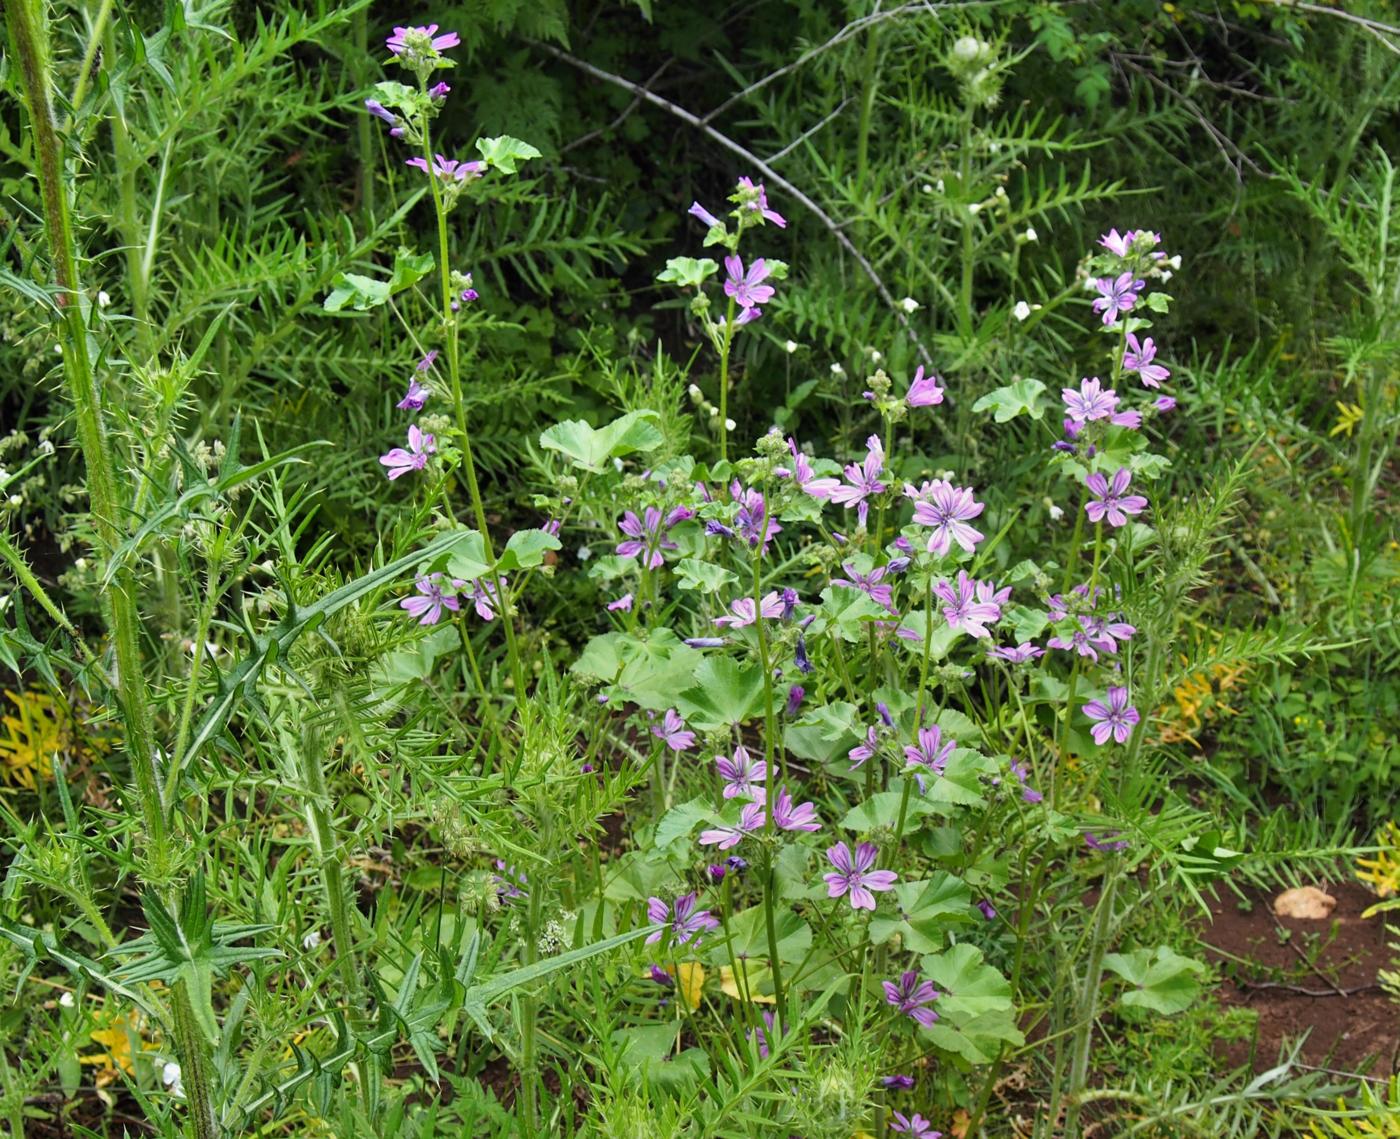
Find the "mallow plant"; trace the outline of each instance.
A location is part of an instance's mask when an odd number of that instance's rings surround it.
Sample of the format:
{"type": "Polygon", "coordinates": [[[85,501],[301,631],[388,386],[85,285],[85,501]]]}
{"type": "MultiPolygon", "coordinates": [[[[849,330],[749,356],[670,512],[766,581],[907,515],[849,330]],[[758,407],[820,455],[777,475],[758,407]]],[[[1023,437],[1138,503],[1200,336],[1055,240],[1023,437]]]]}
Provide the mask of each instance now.
{"type": "MultiPolygon", "coordinates": [[[[972,400],[930,368],[867,377],[856,444],[830,455],[775,429],[740,449],[729,414],[735,338],[751,334],[788,271],[762,244],[786,220],[762,183],[738,177],[727,214],[692,205],[700,256],[672,259],[659,280],[686,292],[702,345],[690,375],[703,428],[693,455],[674,411],[637,400],[610,423],[564,420],[538,434],[534,525],[512,529],[485,506],[467,390],[487,320],[470,266],[454,261],[456,220],[540,152],[513,137],[481,138],[471,158],[444,152],[437,117],[452,98],[454,34],[432,25],[395,28],[384,47],[395,72],[362,102],[421,184],[434,241],[427,252],[403,246],[335,281],[316,320],[391,313],[417,361],[388,396],[403,419],[380,453],[362,456],[395,504],[379,551],[361,576],[338,580],[298,547],[310,516],[287,488],[293,454],[242,464],[237,437],[212,475],[189,458],[168,499],[136,516],[115,462],[97,375],[113,365],[81,280],[36,5],[24,0],[6,8],[37,140],[65,381],[86,462],[114,667],[89,652],[74,666],[121,712],[145,934],[123,940],[106,927],[101,961],[8,918],[0,930],[33,968],[134,1011],[171,1047],[178,1077],[145,1103],[151,1119],[207,1137],[261,1127],[378,1135],[402,1126],[447,1081],[465,1106],[442,1107],[502,1134],[912,1136],[987,1132],[999,1075],[1031,1057],[1044,1098],[1035,1134],[1076,1136],[1107,1011],[1171,1015],[1192,1002],[1202,966],[1166,945],[1135,943],[1133,875],[1173,877],[1172,853],[1203,818],[1182,809],[1147,753],[1183,606],[1230,496],[1183,507],[1154,493],[1170,463],[1156,445],[1157,423],[1174,409],[1170,363],[1150,333],[1179,263],[1148,230],[1110,230],[1080,266],[1096,374],[1017,380],[972,400]],[[193,532],[208,560],[192,667],[174,684],[143,661],[138,567],[163,543],[180,553],[193,532]],[[980,429],[1019,431],[1032,461],[1017,484],[930,468],[920,444],[955,403],[980,429]],[[251,891],[221,870],[216,802],[253,802],[226,766],[295,808],[290,854],[238,847],[263,876],[251,891]],[[353,890],[350,867],[407,832],[433,853],[392,899],[353,890]],[[563,646],[538,617],[562,590],[598,600],[585,644],[563,646]],[[238,606],[224,592],[263,564],[278,580],[238,606]],[[476,1079],[498,1054],[508,1071],[496,1104],[476,1079]],[[315,923],[283,906],[293,867],[315,923]],[[230,659],[204,661],[206,635],[226,630],[230,659]],[[1027,515],[1028,496],[1056,507],[1027,515]]],[[[31,852],[12,881],[89,898],[31,852]]],[[[50,850],[38,828],[16,820],[27,851],[50,850]]],[[[58,621],[62,612],[30,575],[25,588],[58,621]]],[[[1198,873],[1227,856],[1201,848],[1198,873]]]]}

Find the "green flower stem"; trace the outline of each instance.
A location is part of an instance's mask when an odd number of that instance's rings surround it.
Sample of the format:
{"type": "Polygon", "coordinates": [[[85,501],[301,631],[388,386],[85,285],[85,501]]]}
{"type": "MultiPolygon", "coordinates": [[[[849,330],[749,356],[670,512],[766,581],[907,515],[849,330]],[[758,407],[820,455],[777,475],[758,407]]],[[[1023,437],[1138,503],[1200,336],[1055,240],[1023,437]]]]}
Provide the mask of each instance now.
{"type": "Polygon", "coordinates": [[[284,746],[292,749],[299,762],[299,775],[305,796],[303,807],[312,840],[316,869],[321,882],[330,920],[332,936],[346,1004],[354,1011],[363,1007],[362,990],[346,900],[346,885],[342,871],[340,845],[329,809],[331,800],[321,761],[321,741],[316,729],[306,726],[299,746],[284,736],[284,746]]]}
{"type": "Polygon", "coordinates": [[[195,1016],[185,980],[175,982],[170,993],[177,1053],[180,1058],[181,1082],[189,1108],[188,1116],[194,1139],[217,1139],[224,1134],[213,1105],[207,1044],[195,1016]]]}
{"type": "Polygon", "coordinates": [[[30,115],[46,231],[56,281],[66,389],[74,407],[74,416],[86,469],[90,508],[102,560],[113,570],[112,584],[103,594],[115,654],[117,697],[120,703],[135,788],[150,849],[153,879],[169,875],[169,833],[161,796],[149,692],[140,649],[140,622],[135,575],[126,563],[112,564],[122,541],[122,496],[103,416],[100,390],[91,363],[77,268],[77,258],[63,176],[63,149],[52,114],[50,79],[42,33],[43,13],[38,0],[9,0],[4,9],[30,115]]]}
{"type": "Polygon", "coordinates": [[[734,298],[730,297],[727,304],[723,345],[721,352],[721,369],[719,399],[720,439],[721,461],[727,461],[727,441],[728,429],[727,402],[729,383],[729,369],[735,319],[735,310],[736,306],[734,298]]]}
{"type": "MultiPolygon", "coordinates": [[[[521,1099],[523,1103],[524,1133],[529,1136],[537,1135],[540,1085],[536,1045],[537,1041],[538,999],[532,990],[528,990],[521,996],[521,1022],[522,1044],[521,1073],[521,1099]]],[[[538,937],[542,889],[537,885],[530,890],[524,951],[525,965],[533,964],[538,958],[538,937]]],[[[550,835],[546,832],[542,849],[551,849],[549,842],[550,835]]]]}
{"type": "Polygon", "coordinates": [[[1079,1133],[1079,1115],[1082,1105],[1080,1097],[1087,1085],[1088,1067],[1103,972],[1103,962],[1111,932],[1113,907],[1117,884],[1121,875],[1118,856],[1110,856],[1110,863],[1105,872],[1096,914],[1088,964],[1073,1039],[1073,1048],[1067,1095],[1068,1102],[1064,1133],[1065,1139],[1074,1139],[1079,1133]]]}
{"type": "Polygon", "coordinates": [[[524,701],[526,694],[525,676],[507,596],[495,567],[497,561],[477,477],[461,380],[461,367],[458,323],[451,308],[452,301],[450,255],[446,209],[434,164],[429,126],[425,120],[422,131],[425,161],[428,167],[427,175],[436,217],[438,242],[438,260],[442,315],[447,331],[448,371],[459,443],[461,447],[464,475],[477,528],[482,537],[486,556],[492,567],[491,580],[495,589],[517,701],[524,701]]]}
{"type": "MultiPolygon", "coordinates": [[[[753,556],[753,597],[755,608],[755,627],[764,684],[765,710],[765,750],[767,795],[765,799],[766,829],[770,836],[776,833],[773,812],[774,797],[772,784],[775,761],[775,741],[777,732],[772,671],[768,642],[761,605],[762,591],[762,554],[763,544],[761,540],[753,556]]],[[[776,875],[771,847],[765,847],[763,870],[765,922],[776,1006],[780,1019],[782,1015],[783,998],[775,919],[776,893],[776,875]]],[[[766,495],[765,508],[759,531],[760,535],[767,534],[768,514],[766,495]]]]}
{"type": "MultiPolygon", "coordinates": [[[[369,115],[362,113],[357,115],[356,149],[357,153],[357,187],[359,204],[368,217],[373,218],[375,213],[375,165],[374,126],[369,115]]],[[[357,7],[352,18],[353,49],[351,53],[353,79],[356,86],[362,89],[367,85],[366,67],[370,58],[368,35],[368,5],[357,7]]]]}

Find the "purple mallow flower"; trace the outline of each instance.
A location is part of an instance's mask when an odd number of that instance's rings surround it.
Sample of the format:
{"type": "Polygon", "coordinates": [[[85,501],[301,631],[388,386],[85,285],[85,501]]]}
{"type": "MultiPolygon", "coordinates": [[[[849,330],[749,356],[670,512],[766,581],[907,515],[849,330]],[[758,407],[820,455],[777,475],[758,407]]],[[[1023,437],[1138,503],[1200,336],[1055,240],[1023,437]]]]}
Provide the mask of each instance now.
{"type": "Polygon", "coordinates": [[[889,1123],[889,1131],[910,1135],[910,1139],[941,1139],[943,1133],[933,1129],[932,1124],[920,1114],[916,1113],[910,1118],[895,1110],[889,1123]]]}
{"type": "Polygon", "coordinates": [[[798,447],[795,439],[789,438],[788,443],[790,452],[793,456],[793,465],[792,469],[780,468],[774,471],[779,478],[792,478],[798,488],[812,497],[823,500],[831,497],[831,492],[841,486],[840,480],[832,477],[817,478],[808,458],[798,447]]]}
{"type": "Polygon", "coordinates": [[[1116,278],[1098,278],[1093,283],[1094,287],[1100,295],[1093,303],[1093,310],[1102,313],[1103,324],[1107,326],[1115,324],[1119,315],[1132,309],[1137,302],[1139,293],[1144,287],[1144,282],[1140,279],[1135,278],[1131,272],[1124,272],[1116,278]]]}
{"type": "Polygon", "coordinates": [[[717,226],[723,227],[724,223],[717,217],[704,208],[698,201],[693,201],[692,205],[686,213],[697,218],[708,228],[713,228],[717,226]]]}
{"type": "Polygon", "coordinates": [[[619,611],[628,612],[632,610],[634,603],[634,597],[631,592],[627,592],[607,604],[606,609],[611,612],[619,611]]]}
{"type": "Polygon", "coordinates": [[[943,740],[941,730],[937,725],[919,729],[917,735],[918,745],[905,745],[904,750],[905,758],[909,764],[925,768],[935,775],[942,775],[949,759],[956,747],[956,741],[952,739],[943,740]]]}
{"type": "Polygon", "coordinates": [[[737,745],[731,758],[722,755],[715,757],[715,765],[719,774],[726,782],[723,792],[723,798],[748,797],[762,803],[765,795],[764,783],[767,773],[766,760],[753,758],[745,747],[737,745]]]}
{"type": "Polygon", "coordinates": [[[945,579],[938,581],[933,587],[936,595],[945,602],[943,613],[950,627],[980,638],[991,637],[985,625],[999,621],[1002,609],[996,598],[1001,595],[990,594],[991,584],[974,580],[963,570],[959,570],[956,588],[945,579]]]}
{"type": "Polygon", "coordinates": [[[1095,497],[1084,506],[1089,519],[1097,524],[1106,518],[1112,528],[1126,525],[1129,515],[1138,515],[1149,505],[1145,496],[1124,494],[1131,481],[1131,472],[1126,468],[1120,468],[1112,477],[1111,483],[1102,473],[1091,473],[1086,479],[1086,486],[1095,497]]]}
{"type": "Polygon", "coordinates": [[[415,376],[410,378],[406,394],[395,406],[401,410],[421,410],[425,404],[431,393],[430,389],[419,382],[418,378],[415,376]]]}
{"type": "Polygon", "coordinates": [[[786,220],[769,206],[764,185],[760,183],[755,184],[749,177],[739,177],[738,187],[742,194],[743,201],[742,206],[752,212],[757,213],[764,219],[781,228],[786,228],[786,220]]]}
{"type": "MultiPolygon", "coordinates": [[[[497,582],[486,578],[480,578],[468,583],[462,583],[471,587],[468,593],[464,588],[464,596],[471,600],[475,611],[482,620],[490,622],[502,608],[497,582]]],[[[502,574],[499,580],[499,589],[505,589],[507,582],[506,577],[502,574]]]]}
{"type": "Polygon", "coordinates": [[[416,424],[409,427],[407,435],[408,449],[396,447],[380,457],[379,461],[386,469],[388,478],[392,481],[412,471],[420,471],[426,466],[428,459],[436,450],[434,436],[423,432],[416,424]]]}
{"type": "Polygon", "coordinates": [[[638,557],[647,569],[659,569],[664,563],[663,551],[672,551],[680,549],[668,536],[669,530],[679,522],[693,517],[693,511],[686,507],[676,507],[663,517],[659,508],[653,506],[645,509],[641,517],[632,511],[626,511],[617,526],[626,539],[615,547],[615,552],[622,557],[638,557]]]}
{"type": "Polygon", "coordinates": [[[872,869],[878,857],[878,848],[872,843],[861,843],[853,853],[844,841],[827,848],[827,858],[837,872],[824,875],[829,897],[833,899],[848,896],[852,909],[864,909],[872,911],[876,908],[876,901],[872,891],[884,892],[892,889],[898,876],[894,871],[872,869]]]}
{"type": "Polygon", "coordinates": [[[696,738],[695,733],[687,729],[684,720],[675,709],[667,709],[660,725],[653,726],[651,730],[652,735],[664,741],[666,745],[674,751],[681,752],[694,746],[696,738]]]}
{"type": "Polygon", "coordinates": [[[832,585],[848,587],[859,590],[890,611],[894,613],[892,586],[881,582],[889,571],[888,566],[875,566],[869,574],[860,574],[851,563],[843,563],[842,568],[847,578],[832,578],[832,585]]]}
{"type": "Polygon", "coordinates": [[[656,964],[651,964],[649,968],[649,977],[651,981],[664,988],[670,988],[674,986],[674,980],[669,973],[663,968],[656,964]]]}
{"type": "MultiPolygon", "coordinates": [[[[418,156],[406,160],[406,164],[427,172],[431,171],[444,181],[464,182],[482,175],[486,168],[483,161],[462,161],[447,158],[438,153],[434,158],[431,168],[425,158],[418,156]]],[[[473,297],[464,299],[477,299],[473,297]]]]}
{"type": "Polygon", "coordinates": [[[904,494],[914,501],[913,519],[917,524],[933,527],[927,542],[927,551],[941,556],[946,555],[954,542],[970,554],[985,535],[968,524],[968,520],[980,516],[986,504],[975,501],[972,488],[959,488],[942,479],[924,483],[917,490],[910,484],[905,485],[904,494]]]}
{"type": "Polygon", "coordinates": [[[997,911],[991,902],[986,899],[981,899],[976,904],[976,906],[984,916],[985,920],[990,921],[994,920],[997,916],[997,911]]]}
{"type": "Polygon", "coordinates": [[[1104,389],[1098,377],[1083,378],[1079,389],[1062,388],[1062,396],[1068,416],[1066,427],[1070,431],[1070,423],[1074,424],[1074,433],[1084,422],[1113,417],[1117,407],[1118,398],[1114,389],[1104,389]]]}
{"type": "Polygon", "coordinates": [[[1104,745],[1111,735],[1119,744],[1127,743],[1135,726],[1141,720],[1138,710],[1129,704],[1129,690],[1125,685],[1108,688],[1107,702],[1096,700],[1089,701],[1083,707],[1084,712],[1094,723],[1090,731],[1097,745],[1104,745]]]}
{"type": "Polygon", "coordinates": [[[925,376],[924,366],[920,366],[917,370],[905,398],[906,404],[912,408],[940,405],[944,398],[944,389],[939,386],[937,374],[925,376]]]}
{"type": "Polygon", "coordinates": [[[1156,347],[1152,337],[1147,337],[1140,343],[1136,335],[1129,332],[1126,338],[1126,348],[1122,362],[1122,369],[1127,372],[1136,372],[1144,386],[1154,389],[1160,387],[1160,383],[1171,375],[1165,366],[1153,363],[1156,355],[1156,347]]]}
{"type": "Polygon", "coordinates": [[[883,1087],[888,1090],[911,1090],[915,1085],[915,1081],[911,1076],[900,1074],[893,1074],[881,1077],[880,1082],[883,1087]]]}
{"type": "Polygon", "coordinates": [[[756,1042],[759,1055],[762,1059],[768,1059],[769,1051],[767,1033],[774,1031],[775,1019],[773,1012],[769,1010],[762,1010],[762,1018],[765,1027],[754,1027],[747,1035],[756,1042]]]}
{"type": "Polygon", "coordinates": [[[1129,843],[1125,840],[1115,838],[1120,832],[1108,832],[1101,838],[1090,832],[1085,832],[1082,837],[1085,845],[1094,850],[1105,852],[1117,852],[1128,848],[1129,843]]]}
{"type": "Polygon", "coordinates": [[[848,757],[851,762],[849,770],[853,771],[858,769],[878,752],[879,746],[879,738],[877,728],[872,725],[867,728],[866,734],[862,742],[848,750],[848,757]]]}
{"type": "Polygon", "coordinates": [[[1045,650],[1031,642],[1023,642],[1014,647],[1008,646],[996,646],[989,650],[989,655],[1009,663],[1026,663],[1044,654],[1045,650]]]}
{"type": "Polygon", "coordinates": [[[428,40],[433,51],[440,52],[460,45],[460,38],[456,32],[437,35],[438,24],[432,24],[425,26],[394,27],[392,36],[387,38],[386,45],[392,54],[399,55],[410,47],[410,39],[416,36],[428,40]]]}
{"type": "Polygon", "coordinates": [[[764,496],[756,489],[744,487],[736,478],[730,485],[731,499],[739,505],[734,519],[736,532],[752,549],[761,545],[765,553],[769,543],[783,528],[768,511],[764,496]]]}
{"type": "Polygon", "coordinates": [[[725,266],[728,276],[724,286],[724,292],[746,311],[768,302],[775,294],[774,287],[760,283],[766,279],[770,271],[765,261],[761,258],[752,261],[746,273],[741,259],[736,254],[725,258],[725,266]]]}
{"type": "Polygon", "coordinates": [[[861,527],[866,524],[869,506],[867,500],[870,496],[884,492],[886,485],[878,479],[884,467],[884,453],[879,435],[871,435],[867,441],[867,455],[861,464],[848,464],[844,469],[847,483],[838,486],[830,492],[829,496],[832,501],[848,507],[855,505],[858,509],[858,520],[861,527]]]}
{"type": "MultiPolygon", "coordinates": [[[[720,922],[707,911],[695,911],[697,896],[694,892],[676,897],[673,905],[669,905],[658,897],[648,898],[648,918],[653,923],[667,923],[676,944],[683,945],[707,931],[719,926],[720,922]]],[[[666,930],[656,930],[646,940],[648,944],[660,941],[666,930]]]]}
{"type": "Polygon", "coordinates": [[[1164,413],[1174,410],[1177,405],[1176,401],[1173,397],[1164,395],[1157,398],[1154,402],[1154,406],[1159,412],[1164,413]]]}
{"type": "Polygon", "coordinates": [[[736,827],[719,826],[701,831],[698,840],[701,846],[714,846],[721,850],[728,850],[737,845],[747,835],[760,829],[765,825],[766,817],[764,805],[760,802],[747,804],[742,810],[736,827]]]}
{"type": "Polygon", "coordinates": [[[820,830],[821,825],[816,813],[814,804],[809,802],[794,806],[792,799],[786,787],[780,789],[772,806],[772,815],[775,827],[790,831],[799,830],[813,832],[820,830]]]}
{"type": "Polygon", "coordinates": [[[938,998],[939,994],[930,981],[922,979],[918,971],[905,971],[897,982],[886,981],[882,983],[887,1003],[912,1019],[922,1027],[931,1027],[938,1019],[938,1015],[933,1009],[926,1007],[938,998]]]}
{"type": "Polygon", "coordinates": [[[400,117],[386,108],[375,99],[366,99],[364,104],[369,113],[389,124],[391,137],[398,138],[403,138],[405,133],[404,127],[400,117]]]}
{"type": "Polygon", "coordinates": [[[784,602],[776,590],[763,596],[760,605],[756,606],[754,599],[749,597],[741,598],[730,604],[731,614],[713,619],[714,625],[738,628],[754,624],[759,612],[765,618],[778,618],[783,614],[784,602]]]}
{"type": "MultiPolygon", "coordinates": [[[[1143,238],[1149,238],[1154,246],[1162,241],[1159,233],[1138,229],[1130,230],[1120,235],[1116,228],[1112,228],[1109,233],[1101,237],[1098,244],[1118,257],[1127,258],[1132,254],[1134,243],[1143,238]]],[[[1159,253],[1153,253],[1154,258],[1161,259],[1166,255],[1159,253]]]]}
{"type": "Polygon", "coordinates": [[[459,604],[456,589],[443,589],[441,573],[417,577],[415,584],[419,595],[403,598],[398,604],[422,625],[434,625],[441,619],[444,610],[459,611],[459,604]]]}
{"type": "Polygon", "coordinates": [[[788,717],[793,718],[799,714],[801,706],[806,694],[805,689],[800,685],[792,685],[787,698],[786,713],[788,717]]]}
{"type": "Polygon", "coordinates": [[[1023,801],[1033,804],[1043,801],[1044,796],[1030,784],[1030,775],[1027,765],[1013,760],[1009,766],[1011,773],[1017,780],[1021,788],[1021,794],[1023,801]]]}

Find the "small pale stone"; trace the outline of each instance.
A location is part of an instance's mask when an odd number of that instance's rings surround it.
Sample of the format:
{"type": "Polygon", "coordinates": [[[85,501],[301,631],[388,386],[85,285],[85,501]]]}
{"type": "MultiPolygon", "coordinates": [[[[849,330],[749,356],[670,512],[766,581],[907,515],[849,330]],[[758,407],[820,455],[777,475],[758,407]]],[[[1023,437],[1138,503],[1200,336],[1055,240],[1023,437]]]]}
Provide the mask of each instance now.
{"type": "Polygon", "coordinates": [[[1324,920],[1331,914],[1336,904],[1336,899],[1319,888],[1311,886],[1288,889],[1274,898],[1273,909],[1276,916],[1304,920],[1324,920]]]}

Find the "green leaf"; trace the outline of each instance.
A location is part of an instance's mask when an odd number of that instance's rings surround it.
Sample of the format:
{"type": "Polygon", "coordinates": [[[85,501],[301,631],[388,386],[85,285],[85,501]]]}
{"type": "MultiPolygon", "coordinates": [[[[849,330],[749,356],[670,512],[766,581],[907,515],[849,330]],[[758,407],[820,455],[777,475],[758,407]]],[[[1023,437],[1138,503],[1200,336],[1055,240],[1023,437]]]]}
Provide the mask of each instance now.
{"type": "Polygon", "coordinates": [[[888,620],[891,616],[886,608],[858,589],[829,586],[821,592],[822,602],[819,631],[834,631],[844,642],[861,642],[866,638],[870,622],[877,620],[888,620]]]}
{"type": "Polygon", "coordinates": [[[688,839],[696,824],[708,818],[710,814],[708,797],[702,796],[673,807],[658,821],[653,838],[653,846],[656,851],[662,852],[682,840],[688,839]]]}
{"type": "Polygon", "coordinates": [[[763,677],[760,667],[750,664],[742,664],[726,657],[706,656],[692,674],[695,684],[676,695],[676,705],[692,726],[707,731],[721,729],[759,714],[763,693],[763,677]]]}
{"type": "Polygon", "coordinates": [[[389,283],[358,274],[340,273],[333,279],[333,288],[323,302],[325,312],[339,312],[349,304],[359,311],[366,311],[385,303],[391,296],[389,283]]]}
{"type": "Polygon", "coordinates": [[[435,266],[435,259],[431,253],[415,254],[405,247],[400,247],[397,252],[390,282],[391,291],[395,294],[415,284],[429,274],[435,266]]]}
{"type": "Polygon", "coordinates": [[[938,1047],[962,1056],[974,1065],[991,1062],[1000,1051],[1002,1043],[1021,1044],[1024,1038],[1015,1024],[1010,983],[999,971],[984,963],[982,951],[969,943],[959,943],[943,953],[925,956],[921,962],[924,973],[932,980],[940,995],[934,1006],[940,1017],[938,1022],[922,1034],[938,1047]]]}
{"type": "Polygon", "coordinates": [[[985,963],[982,951],[970,943],[964,942],[953,946],[945,952],[924,957],[921,962],[924,973],[933,981],[940,994],[935,1006],[940,1016],[956,1026],[960,1026],[988,1013],[1006,1012],[1013,1008],[1011,985],[1002,973],[985,963]]]}
{"type": "Polygon", "coordinates": [[[339,312],[350,304],[358,311],[366,311],[384,304],[394,295],[410,287],[432,271],[435,261],[431,254],[416,254],[403,246],[397,251],[390,281],[385,281],[359,274],[343,273],[337,274],[332,283],[333,289],[322,304],[326,312],[339,312]]]}
{"type": "MultiPolygon", "coordinates": [[[[897,823],[903,798],[903,790],[891,790],[877,793],[848,810],[839,825],[844,829],[866,834],[882,828],[893,830],[897,823]]],[[[925,799],[918,795],[916,787],[910,793],[906,810],[906,828],[911,820],[930,813],[933,809],[925,799]]]]}
{"type": "Polygon", "coordinates": [[[685,645],[671,629],[661,628],[644,635],[626,632],[616,632],[592,637],[571,669],[577,675],[611,684],[609,694],[656,712],[676,705],[676,694],[694,682],[696,669],[702,658],[698,651],[685,645]]]}
{"type": "Polygon", "coordinates": [[[894,891],[899,918],[876,916],[870,920],[870,936],[874,944],[882,944],[898,933],[904,948],[914,953],[932,953],[940,950],[945,942],[945,930],[950,924],[969,921],[972,903],[970,887],[960,879],[944,871],[939,871],[929,880],[896,884],[894,891]]]}
{"type": "Polygon", "coordinates": [[[503,572],[536,567],[544,563],[546,552],[561,549],[561,542],[556,536],[541,529],[518,530],[512,534],[498,562],[498,570],[503,572]]]}
{"type": "Polygon", "coordinates": [[[1004,615],[1011,620],[1013,640],[1018,644],[1033,640],[1048,626],[1048,615],[1044,611],[1013,604],[1004,615]]]}
{"type": "Polygon", "coordinates": [[[1022,414],[1027,414],[1037,420],[1042,419],[1049,404],[1043,397],[1047,389],[1045,383],[1032,378],[1022,378],[1009,385],[997,389],[984,395],[974,403],[972,410],[976,412],[992,411],[995,423],[1004,423],[1022,414]]]}
{"type": "Polygon", "coordinates": [[[972,1064],[988,1064],[994,1062],[1002,1050],[1003,1044],[1022,1045],[1025,1038],[1016,1025],[1013,1012],[1009,1011],[988,1012],[958,1025],[943,1021],[937,1022],[930,1028],[922,1030],[922,1035],[933,1045],[943,1050],[960,1056],[972,1064]]]}
{"type": "Polygon", "coordinates": [[[1202,990],[1198,978],[1207,968],[1200,962],[1178,954],[1166,945],[1152,949],[1142,948],[1127,954],[1107,954],[1104,958],[1104,967],[1125,980],[1129,986],[1120,997],[1121,1004],[1142,1008],[1165,1015],[1171,1015],[1186,1010],[1196,999],[1202,990]]]}
{"type": "MultiPolygon", "coordinates": [[[[764,908],[759,904],[730,916],[728,927],[732,941],[728,948],[717,936],[719,931],[709,936],[716,937],[705,956],[715,964],[729,964],[731,948],[735,958],[761,959],[766,962],[770,957],[764,908]]],[[[813,937],[811,928],[790,909],[784,909],[774,915],[778,960],[784,963],[801,962],[811,948],[813,937]]]]}
{"type": "Polygon", "coordinates": [[[568,420],[555,425],[541,434],[540,442],[543,447],[563,453],[578,468],[600,473],[606,461],[629,453],[651,451],[661,444],[663,437],[653,421],[659,419],[659,414],[646,408],[627,413],[603,428],[597,430],[583,420],[568,420]]]}
{"type": "Polygon", "coordinates": [[[977,805],[983,802],[981,775],[994,773],[997,769],[996,764],[971,749],[959,748],[952,753],[941,776],[936,779],[928,790],[928,799],[938,802],[966,805],[977,805]]]}
{"type": "Polygon", "coordinates": [[[947,623],[939,612],[931,620],[928,610],[914,609],[905,613],[901,626],[914,630],[924,639],[916,642],[901,642],[911,654],[921,658],[925,651],[925,641],[930,660],[936,662],[944,659],[955,642],[965,634],[947,623]]]}
{"type": "Polygon", "coordinates": [[[495,168],[506,174],[516,174],[519,162],[541,157],[541,152],[532,145],[509,136],[500,136],[492,138],[477,139],[476,147],[488,167],[495,168]]]}
{"type": "Polygon", "coordinates": [[[691,558],[682,558],[675,566],[681,588],[708,593],[716,593],[727,585],[739,581],[736,574],[720,565],[691,558]]]}
{"type": "Polygon", "coordinates": [[[674,284],[680,287],[698,287],[718,270],[719,266],[713,259],[705,258],[676,257],[667,260],[666,267],[658,276],[657,281],[674,284]]]}
{"type": "Polygon", "coordinates": [[[450,578],[472,581],[490,572],[491,566],[486,554],[484,538],[477,530],[467,530],[458,533],[455,540],[444,553],[434,558],[431,569],[436,569],[440,565],[450,578]]]}

